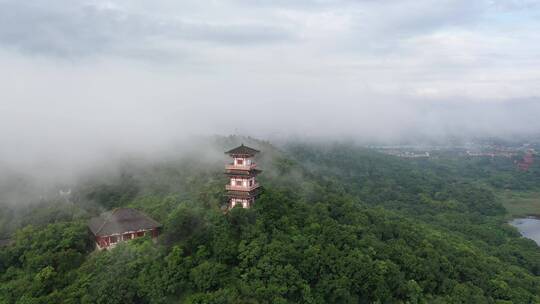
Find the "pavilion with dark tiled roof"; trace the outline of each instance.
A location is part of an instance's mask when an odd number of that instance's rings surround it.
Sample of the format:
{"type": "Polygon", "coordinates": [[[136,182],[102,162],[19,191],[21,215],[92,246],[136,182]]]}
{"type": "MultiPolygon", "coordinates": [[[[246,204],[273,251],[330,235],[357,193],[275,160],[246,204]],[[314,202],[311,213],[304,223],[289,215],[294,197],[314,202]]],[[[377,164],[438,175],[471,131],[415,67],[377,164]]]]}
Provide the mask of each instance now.
{"type": "Polygon", "coordinates": [[[121,241],[125,241],[149,234],[152,238],[156,238],[162,225],[145,214],[135,209],[127,208],[119,208],[108,212],[103,213],[101,216],[92,218],[89,222],[88,226],[95,238],[98,249],[102,249],[112,247],[121,241]]]}
{"type": "Polygon", "coordinates": [[[9,239],[0,239],[0,247],[5,247],[11,244],[12,241],[9,239]]]}

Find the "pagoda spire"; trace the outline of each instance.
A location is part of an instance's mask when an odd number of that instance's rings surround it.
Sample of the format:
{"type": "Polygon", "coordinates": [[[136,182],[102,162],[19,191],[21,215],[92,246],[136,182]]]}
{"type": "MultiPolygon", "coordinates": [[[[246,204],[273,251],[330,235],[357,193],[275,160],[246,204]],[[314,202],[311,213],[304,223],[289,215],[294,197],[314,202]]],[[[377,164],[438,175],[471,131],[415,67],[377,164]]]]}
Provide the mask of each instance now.
{"type": "Polygon", "coordinates": [[[241,145],[226,152],[232,159],[232,162],[225,166],[225,173],[229,178],[229,182],[225,187],[227,191],[228,201],[228,210],[238,205],[242,206],[244,208],[250,208],[259,194],[261,189],[261,188],[255,177],[262,171],[258,169],[256,164],[253,159],[256,154],[261,151],[246,146],[242,143],[241,145]]]}

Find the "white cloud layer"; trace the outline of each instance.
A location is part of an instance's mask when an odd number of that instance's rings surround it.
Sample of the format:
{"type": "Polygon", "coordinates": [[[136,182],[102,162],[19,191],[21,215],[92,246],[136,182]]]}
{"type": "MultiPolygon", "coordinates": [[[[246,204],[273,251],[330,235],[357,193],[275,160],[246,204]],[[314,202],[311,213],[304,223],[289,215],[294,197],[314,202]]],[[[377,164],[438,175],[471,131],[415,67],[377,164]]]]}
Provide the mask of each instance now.
{"type": "Polygon", "coordinates": [[[105,149],[129,150],[159,146],[187,134],[242,133],[264,137],[295,135],[395,140],[408,136],[479,135],[505,135],[540,132],[540,56],[540,4],[534,0],[442,0],[438,1],[416,0],[332,0],[266,1],[229,0],[219,1],[127,0],[91,1],[45,0],[28,1],[0,0],[0,137],[2,144],[0,159],[26,162],[38,159],[37,155],[62,155],[63,159],[79,158],[81,150],[102,154],[105,149]]]}

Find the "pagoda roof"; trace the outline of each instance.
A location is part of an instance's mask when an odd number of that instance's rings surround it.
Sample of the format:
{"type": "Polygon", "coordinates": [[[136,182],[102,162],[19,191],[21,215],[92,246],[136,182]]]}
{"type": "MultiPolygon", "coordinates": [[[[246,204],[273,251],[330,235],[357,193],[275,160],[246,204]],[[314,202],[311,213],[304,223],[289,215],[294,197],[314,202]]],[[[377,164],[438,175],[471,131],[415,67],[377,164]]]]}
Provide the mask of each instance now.
{"type": "Polygon", "coordinates": [[[233,190],[227,191],[226,196],[230,197],[247,198],[257,197],[261,192],[262,190],[262,186],[260,186],[250,191],[243,191],[233,190]]]}
{"type": "Polygon", "coordinates": [[[259,169],[252,169],[250,170],[226,170],[225,174],[228,176],[240,176],[242,177],[255,176],[261,173],[263,171],[259,169]]]}
{"type": "Polygon", "coordinates": [[[246,146],[243,144],[241,144],[241,145],[226,152],[225,153],[225,154],[234,155],[245,155],[252,156],[260,152],[260,151],[250,147],[246,146]]]}
{"type": "Polygon", "coordinates": [[[161,224],[160,224],[145,214],[137,210],[129,208],[119,208],[108,212],[103,213],[99,217],[95,217],[90,220],[88,226],[94,235],[99,236],[104,236],[116,234],[120,234],[131,231],[147,230],[161,227],[161,224]]]}

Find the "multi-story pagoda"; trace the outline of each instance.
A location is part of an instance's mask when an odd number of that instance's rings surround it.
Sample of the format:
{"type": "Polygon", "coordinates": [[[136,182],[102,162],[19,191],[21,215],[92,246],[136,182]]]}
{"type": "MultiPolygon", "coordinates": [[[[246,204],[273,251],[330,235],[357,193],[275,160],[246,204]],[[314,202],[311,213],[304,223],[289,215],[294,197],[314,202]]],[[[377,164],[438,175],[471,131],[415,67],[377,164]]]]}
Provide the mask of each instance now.
{"type": "Polygon", "coordinates": [[[242,145],[224,153],[226,153],[233,158],[233,162],[227,165],[225,173],[229,178],[230,180],[226,187],[228,199],[228,208],[230,209],[239,204],[244,208],[250,208],[258,194],[259,195],[261,188],[256,180],[256,176],[262,171],[257,169],[253,157],[260,151],[246,146],[242,145]]]}

